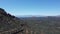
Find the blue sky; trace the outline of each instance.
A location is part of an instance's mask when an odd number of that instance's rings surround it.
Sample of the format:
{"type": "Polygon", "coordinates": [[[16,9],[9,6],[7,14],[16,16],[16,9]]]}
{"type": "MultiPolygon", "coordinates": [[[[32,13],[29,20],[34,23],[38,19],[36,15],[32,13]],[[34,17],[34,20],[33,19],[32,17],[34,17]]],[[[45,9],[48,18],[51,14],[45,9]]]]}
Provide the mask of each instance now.
{"type": "Polygon", "coordinates": [[[60,0],[0,0],[0,7],[5,9],[6,11],[7,12],[13,15],[38,15],[51,16],[60,15],[60,0]]]}

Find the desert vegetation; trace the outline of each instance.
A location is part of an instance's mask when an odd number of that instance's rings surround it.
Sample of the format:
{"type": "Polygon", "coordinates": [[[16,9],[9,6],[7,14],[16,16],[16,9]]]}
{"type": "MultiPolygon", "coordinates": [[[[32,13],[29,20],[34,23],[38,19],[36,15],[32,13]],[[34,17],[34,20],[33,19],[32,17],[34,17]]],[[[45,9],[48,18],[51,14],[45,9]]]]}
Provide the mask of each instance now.
{"type": "Polygon", "coordinates": [[[36,17],[32,18],[34,17],[29,17],[28,18],[26,17],[21,19],[25,20],[28,25],[28,28],[26,33],[31,34],[60,34],[60,16],[48,16],[44,17],[36,17]]]}

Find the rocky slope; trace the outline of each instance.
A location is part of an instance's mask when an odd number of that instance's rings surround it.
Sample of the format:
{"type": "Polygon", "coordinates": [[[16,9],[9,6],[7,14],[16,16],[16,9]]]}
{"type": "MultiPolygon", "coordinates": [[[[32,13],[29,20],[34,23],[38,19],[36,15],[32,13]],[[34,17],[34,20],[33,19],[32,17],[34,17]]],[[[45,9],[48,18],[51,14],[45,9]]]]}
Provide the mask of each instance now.
{"type": "Polygon", "coordinates": [[[23,26],[21,25],[23,21],[14,16],[13,16],[8,13],[6,13],[6,11],[4,9],[0,8],[0,34],[15,34],[17,32],[22,32],[23,30],[23,26]]]}

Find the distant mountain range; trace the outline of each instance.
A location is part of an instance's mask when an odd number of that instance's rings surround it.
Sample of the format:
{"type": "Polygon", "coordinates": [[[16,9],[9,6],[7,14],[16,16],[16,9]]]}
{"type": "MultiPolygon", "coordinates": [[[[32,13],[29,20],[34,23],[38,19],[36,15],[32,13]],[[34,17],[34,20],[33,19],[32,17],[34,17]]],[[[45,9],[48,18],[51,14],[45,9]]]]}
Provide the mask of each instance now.
{"type": "Polygon", "coordinates": [[[54,16],[48,16],[36,15],[18,15],[20,16],[15,16],[19,18],[23,18],[34,17],[60,17],[60,15],[54,16]]]}
{"type": "Polygon", "coordinates": [[[44,17],[46,16],[38,15],[19,15],[16,17],[44,17]]]}

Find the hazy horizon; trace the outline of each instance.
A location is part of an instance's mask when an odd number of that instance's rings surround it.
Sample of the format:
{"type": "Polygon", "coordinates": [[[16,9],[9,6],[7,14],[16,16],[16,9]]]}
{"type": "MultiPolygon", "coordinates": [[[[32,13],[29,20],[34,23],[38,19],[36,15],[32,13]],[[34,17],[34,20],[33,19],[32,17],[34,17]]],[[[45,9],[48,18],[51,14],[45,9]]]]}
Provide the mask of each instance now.
{"type": "MultiPolygon", "coordinates": [[[[48,16],[40,15],[16,15],[16,17],[48,17],[48,16]]],[[[56,15],[54,16],[50,16],[51,17],[60,17],[60,15],[56,15]]]]}

